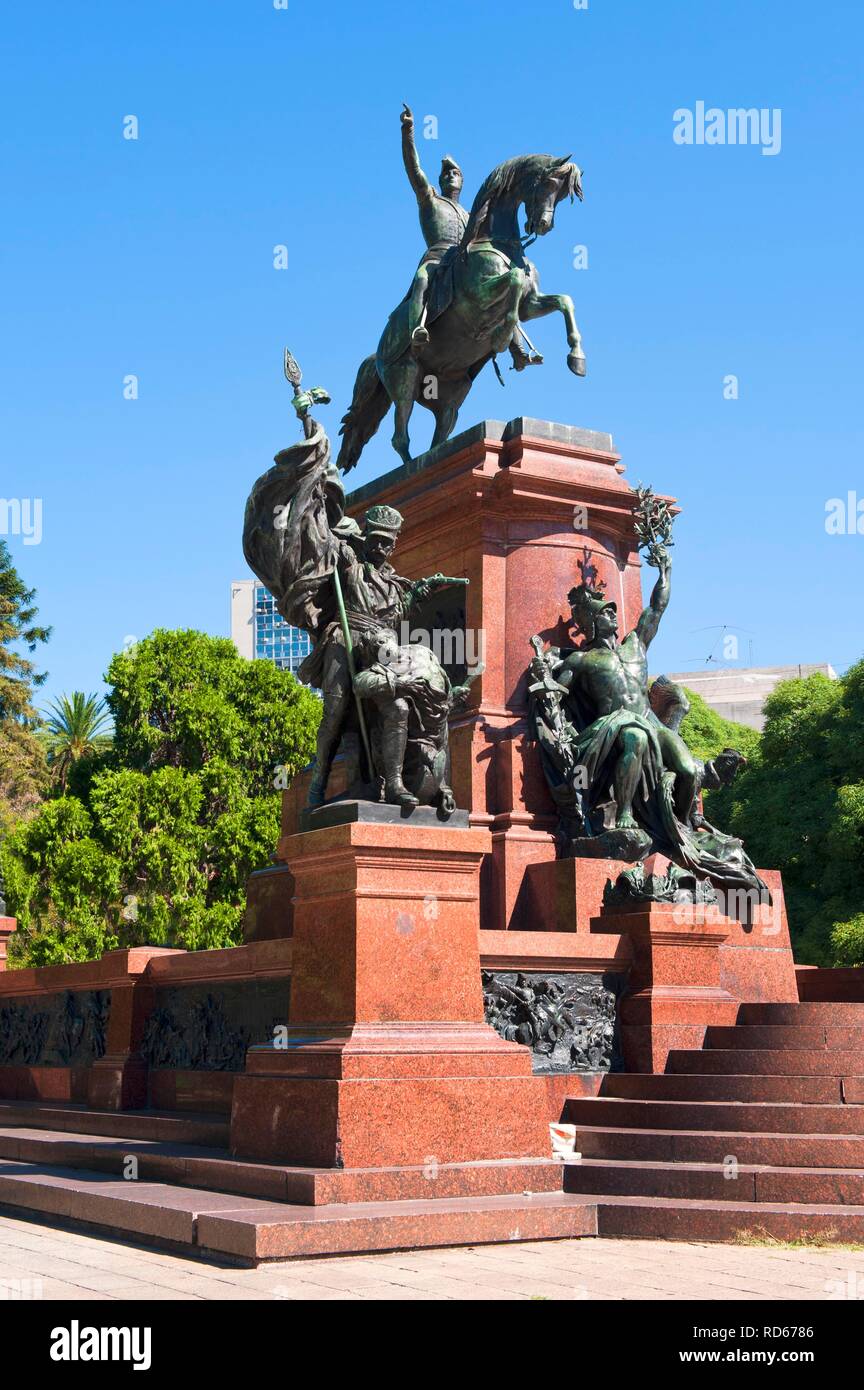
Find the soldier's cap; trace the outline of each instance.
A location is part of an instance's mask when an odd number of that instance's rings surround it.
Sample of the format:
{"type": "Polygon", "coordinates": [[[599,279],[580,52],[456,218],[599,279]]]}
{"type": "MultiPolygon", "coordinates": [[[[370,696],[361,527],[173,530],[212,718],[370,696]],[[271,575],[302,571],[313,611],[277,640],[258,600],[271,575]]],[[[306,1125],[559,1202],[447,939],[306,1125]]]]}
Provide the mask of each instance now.
{"type": "Polygon", "coordinates": [[[395,539],[403,525],[403,517],[398,511],[384,504],[376,504],[367,509],[364,516],[364,529],[367,536],[375,534],[388,536],[395,539]]]}
{"type": "Polygon", "coordinates": [[[449,155],[445,155],[442,159],[441,170],[441,177],[448,170],[453,170],[461,174],[462,174],[461,166],[449,155]]]}

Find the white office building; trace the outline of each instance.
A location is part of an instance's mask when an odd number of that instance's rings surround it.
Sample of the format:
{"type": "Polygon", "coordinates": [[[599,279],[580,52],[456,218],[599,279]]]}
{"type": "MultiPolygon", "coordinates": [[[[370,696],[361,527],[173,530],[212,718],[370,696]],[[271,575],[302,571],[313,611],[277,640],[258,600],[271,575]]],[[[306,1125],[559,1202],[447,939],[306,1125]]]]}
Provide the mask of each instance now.
{"type": "Polygon", "coordinates": [[[270,659],[280,668],[295,673],[310,650],[311,643],[307,633],[286,623],[277,612],[275,600],[268,590],[256,579],[232,581],[231,588],[231,637],[240,654],[248,659],[270,659]]]}
{"type": "Polygon", "coordinates": [[[765,722],[763,707],[767,697],[781,681],[804,678],[819,672],[831,679],[836,679],[836,673],[828,663],[755,668],[721,669],[717,668],[670,674],[669,679],[692,690],[701,696],[709,706],[723,718],[748,726],[761,732],[765,722]]]}

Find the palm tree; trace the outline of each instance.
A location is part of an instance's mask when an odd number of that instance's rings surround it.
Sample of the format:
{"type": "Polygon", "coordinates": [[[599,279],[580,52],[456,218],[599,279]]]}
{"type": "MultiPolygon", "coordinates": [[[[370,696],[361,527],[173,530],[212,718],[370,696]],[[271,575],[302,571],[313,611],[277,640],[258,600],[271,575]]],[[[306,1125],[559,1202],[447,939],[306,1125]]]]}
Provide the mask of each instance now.
{"type": "Polygon", "coordinates": [[[110,720],[103,699],[94,694],[88,695],[76,690],[71,696],[61,696],[47,709],[45,723],[41,732],[47,746],[49,765],[53,775],[65,791],[71,768],[82,758],[103,751],[111,744],[110,720]]]}

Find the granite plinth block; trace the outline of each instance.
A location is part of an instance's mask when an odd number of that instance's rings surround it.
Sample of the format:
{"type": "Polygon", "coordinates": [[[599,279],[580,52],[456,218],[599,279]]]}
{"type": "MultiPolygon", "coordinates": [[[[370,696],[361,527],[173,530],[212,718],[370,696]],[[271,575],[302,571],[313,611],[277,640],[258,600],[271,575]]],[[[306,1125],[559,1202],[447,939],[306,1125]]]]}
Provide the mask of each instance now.
{"type": "Polygon", "coordinates": [[[83,1103],[88,1100],[89,1069],[84,1067],[56,1066],[0,1065],[0,1096],[13,1100],[34,1101],[38,1100],[83,1103]]]}
{"type": "Polygon", "coordinates": [[[518,923],[524,930],[589,933],[593,919],[601,915],[604,891],[609,880],[613,881],[629,865],[621,860],[599,856],[557,859],[532,864],[525,870],[525,915],[518,923]]]}
{"type": "Polygon", "coordinates": [[[752,923],[741,922],[734,908],[734,896],[730,893],[727,914],[733,925],[720,950],[721,983],[728,992],[742,1001],[774,1001],[797,1002],[798,988],[788,926],[781,874],[777,870],[760,869],[759,874],[770,889],[773,903],[755,906],[752,923]]]}
{"type": "Polygon", "coordinates": [[[236,1080],[232,1118],[232,1154],[266,1161],[329,1167],[395,1166],[538,1157],[548,1145],[548,1123],[543,1112],[545,1097],[541,1079],[531,1075],[459,1075],[453,1076],[343,1080],[248,1075],[236,1080]]]}
{"type": "Polygon", "coordinates": [[[286,842],[285,855],[295,881],[292,990],[289,1018],[290,1025],[428,1021],[483,1022],[477,933],[480,864],[490,844],[484,831],[353,823],[302,833],[286,842]]]}
{"type": "Polygon", "coordinates": [[[148,1104],[156,1109],[230,1114],[232,1103],[235,1074],[184,1069],[171,1070],[150,1070],[148,1077],[148,1104]]]}
{"type": "Polygon", "coordinates": [[[606,911],[592,921],[592,931],[603,933],[611,929],[629,935],[634,954],[627,992],[621,1004],[621,1042],[626,1071],[663,1072],[670,1050],[701,1048],[707,1027],[735,1023],[739,1002],[721,984],[720,948],[737,925],[713,908],[675,904],[648,904],[628,910],[606,911]]]}
{"type": "Polygon", "coordinates": [[[282,845],[295,883],[292,986],[287,1029],[273,1044],[248,1050],[246,1073],[235,1080],[230,1148],[236,1157],[340,1168],[531,1158],[547,1154],[546,1088],[532,1073],[530,1050],[500,1038],[485,1022],[480,975],[478,902],[480,865],[490,846],[487,833],[470,829],[355,821],[290,836],[282,845]]]}
{"type": "Polygon", "coordinates": [[[438,827],[450,829],[467,829],[469,824],[468,811],[458,809],[448,816],[443,814],[440,809],[432,806],[401,807],[387,803],[356,799],[345,799],[329,802],[317,808],[307,808],[300,814],[300,832],[353,823],[388,825],[409,825],[413,827],[438,827]]]}

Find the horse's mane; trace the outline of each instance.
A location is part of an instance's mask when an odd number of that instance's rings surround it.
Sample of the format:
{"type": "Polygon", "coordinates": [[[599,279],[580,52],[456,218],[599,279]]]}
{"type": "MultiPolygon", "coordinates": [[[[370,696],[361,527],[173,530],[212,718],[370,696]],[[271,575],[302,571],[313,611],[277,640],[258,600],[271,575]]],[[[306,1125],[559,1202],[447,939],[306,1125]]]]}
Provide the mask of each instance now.
{"type": "Polygon", "coordinates": [[[467,246],[473,239],[479,226],[483,221],[490,203],[512,192],[526,176],[533,180],[541,173],[546,173],[566,165],[569,175],[567,183],[562,189],[562,196],[568,192],[572,200],[577,171],[575,165],[567,164],[569,157],[560,158],[543,154],[530,154],[515,157],[503,162],[492,171],[481,186],[474,200],[461,244],[467,246]]]}

